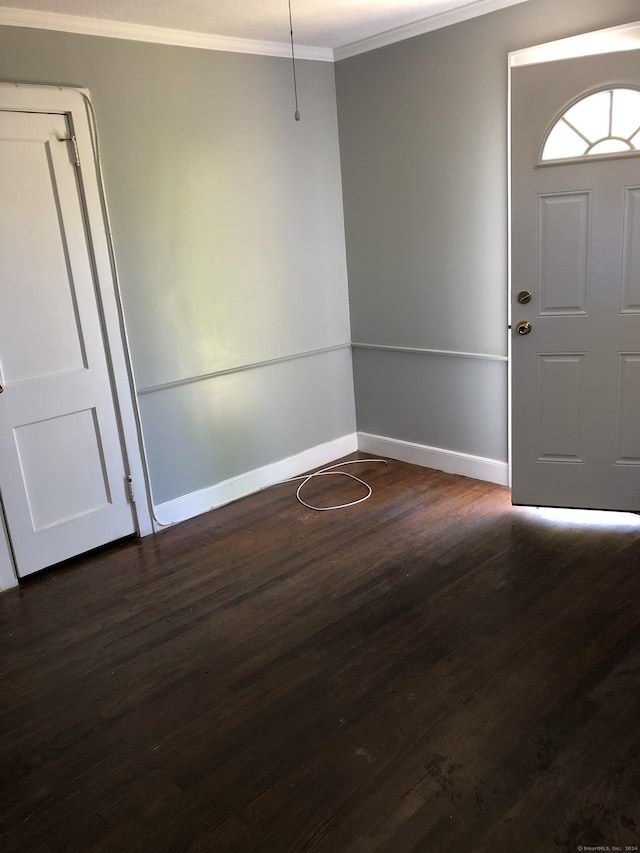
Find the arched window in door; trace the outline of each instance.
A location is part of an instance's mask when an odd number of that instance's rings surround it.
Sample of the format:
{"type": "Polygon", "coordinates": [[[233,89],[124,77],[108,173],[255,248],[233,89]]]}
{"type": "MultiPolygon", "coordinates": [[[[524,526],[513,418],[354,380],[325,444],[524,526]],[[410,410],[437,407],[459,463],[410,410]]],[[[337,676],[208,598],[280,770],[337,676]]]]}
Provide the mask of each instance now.
{"type": "Polygon", "coordinates": [[[592,93],[580,99],[562,114],[553,125],[547,135],[543,146],[540,162],[545,162],[586,157],[597,155],[621,155],[640,152],[640,90],[628,87],[618,87],[592,93]]]}

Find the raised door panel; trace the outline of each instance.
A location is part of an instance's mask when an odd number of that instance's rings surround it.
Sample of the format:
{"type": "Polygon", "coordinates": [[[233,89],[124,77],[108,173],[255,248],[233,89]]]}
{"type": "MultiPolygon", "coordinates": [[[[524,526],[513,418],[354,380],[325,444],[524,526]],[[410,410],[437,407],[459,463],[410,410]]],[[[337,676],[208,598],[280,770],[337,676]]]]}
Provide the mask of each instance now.
{"type": "Polygon", "coordinates": [[[539,246],[539,314],[544,315],[583,315],[587,313],[587,305],[589,274],[591,193],[587,192],[573,193],[543,194],[539,198],[538,218],[539,246]]]}
{"type": "Polygon", "coordinates": [[[584,463],[583,436],[582,432],[585,371],[585,354],[573,354],[539,354],[538,359],[537,384],[538,449],[537,462],[557,462],[584,463]]]}
{"type": "Polygon", "coordinates": [[[640,353],[620,353],[619,358],[619,372],[617,410],[617,457],[616,464],[640,466],[640,353]]]}
{"type": "Polygon", "coordinates": [[[625,189],[623,242],[622,305],[622,313],[640,313],[640,187],[634,187],[625,189]]]}
{"type": "Polygon", "coordinates": [[[0,209],[0,250],[5,298],[0,316],[0,334],[2,338],[2,369],[5,382],[10,383],[87,367],[80,324],[67,230],[70,223],[63,218],[54,160],[65,152],[51,150],[51,140],[7,139],[0,142],[0,185],[7,190],[0,209]],[[26,178],[21,185],[13,179],[17,173],[26,178]],[[29,234],[30,248],[25,252],[24,236],[29,234]]]}
{"type": "Polygon", "coordinates": [[[32,525],[32,529],[35,533],[106,508],[111,501],[111,495],[98,422],[95,409],[89,409],[17,427],[14,431],[15,443],[32,525]],[[82,465],[71,472],[67,469],[69,459],[82,459],[82,465]]]}

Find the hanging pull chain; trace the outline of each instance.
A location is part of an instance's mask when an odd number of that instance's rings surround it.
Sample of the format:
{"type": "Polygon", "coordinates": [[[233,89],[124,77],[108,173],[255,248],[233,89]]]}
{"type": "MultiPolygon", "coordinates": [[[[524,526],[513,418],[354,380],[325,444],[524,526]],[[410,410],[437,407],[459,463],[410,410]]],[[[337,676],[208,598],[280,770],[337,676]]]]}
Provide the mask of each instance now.
{"type": "Polygon", "coordinates": [[[291,0],[288,0],[289,17],[290,27],[291,51],[292,64],[294,88],[295,104],[295,111],[294,116],[296,121],[300,121],[300,112],[298,108],[298,97],[297,88],[296,69],[294,48],[293,27],[292,23],[291,0]]]}

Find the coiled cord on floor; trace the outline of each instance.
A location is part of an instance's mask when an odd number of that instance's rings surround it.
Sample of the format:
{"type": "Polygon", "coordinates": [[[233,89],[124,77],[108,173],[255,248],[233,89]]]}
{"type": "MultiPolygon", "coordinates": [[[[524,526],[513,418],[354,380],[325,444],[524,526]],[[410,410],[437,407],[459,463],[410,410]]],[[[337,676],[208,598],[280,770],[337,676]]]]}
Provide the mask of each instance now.
{"type": "Polygon", "coordinates": [[[385,459],[370,458],[372,459],[363,459],[351,460],[334,464],[311,474],[291,478],[281,481],[284,483],[302,480],[296,492],[296,498],[304,507],[317,511],[325,511],[341,509],[353,506],[367,500],[372,495],[372,489],[370,485],[363,480],[348,472],[335,470],[340,467],[347,465],[370,463],[378,463],[387,464],[385,459]],[[316,477],[333,475],[340,475],[348,477],[363,485],[367,490],[367,494],[360,498],[347,503],[325,507],[315,506],[304,501],[301,496],[301,491],[308,482],[316,477]]]}

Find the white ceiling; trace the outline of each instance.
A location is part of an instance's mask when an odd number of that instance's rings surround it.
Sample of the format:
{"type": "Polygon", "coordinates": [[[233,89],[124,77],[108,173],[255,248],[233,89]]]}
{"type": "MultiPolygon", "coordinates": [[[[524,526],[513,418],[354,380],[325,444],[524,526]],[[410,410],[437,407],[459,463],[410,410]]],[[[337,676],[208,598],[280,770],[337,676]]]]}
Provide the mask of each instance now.
{"type": "MultiPolygon", "coordinates": [[[[50,21],[50,28],[82,31],[79,19],[91,19],[98,23],[115,22],[132,27],[159,28],[221,37],[283,44],[289,41],[289,17],[287,0],[9,0],[8,0],[0,0],[0,22],[22,26],[44,26],[50,21]],[[74,21],[67,16],[77,16],[78,22],[74,21]]],[[[527,0],[291,0],[294,38],[297,45],[330,50],[382,37],[386,43],[527,0]]]]}

